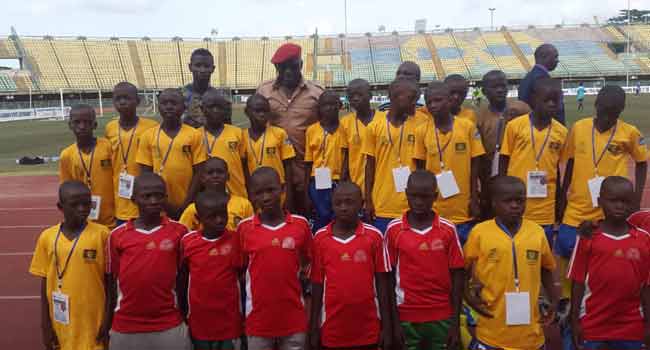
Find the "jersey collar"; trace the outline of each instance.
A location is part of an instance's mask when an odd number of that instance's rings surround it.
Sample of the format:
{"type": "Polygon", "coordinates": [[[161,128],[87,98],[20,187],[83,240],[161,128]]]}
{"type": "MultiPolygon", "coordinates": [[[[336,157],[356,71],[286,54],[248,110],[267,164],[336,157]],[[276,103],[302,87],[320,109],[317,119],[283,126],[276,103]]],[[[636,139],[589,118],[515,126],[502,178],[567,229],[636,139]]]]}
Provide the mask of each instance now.
{"type": "MultiPolygon", "coordinates": [[[[287,224],[293,223],[294,219],[291,213],[287,212],[285,212],[285,221],[283,221],[287,224]]],[[[256,226],[261,226],[262,224],[260,214],[258,214],[253,217],[253,224],[256,226]]]]}
{"type": "MultiPolygon", "coordinates": [[[[408,222],[408,212],[410,211],[406,211],[403,215],[401,222],[401,230],[404,231],[413,230],[408,222]]],[[[440,228],[440,215],[434,212],[434,217],[432,221],[431,228],[440,228]]]]}

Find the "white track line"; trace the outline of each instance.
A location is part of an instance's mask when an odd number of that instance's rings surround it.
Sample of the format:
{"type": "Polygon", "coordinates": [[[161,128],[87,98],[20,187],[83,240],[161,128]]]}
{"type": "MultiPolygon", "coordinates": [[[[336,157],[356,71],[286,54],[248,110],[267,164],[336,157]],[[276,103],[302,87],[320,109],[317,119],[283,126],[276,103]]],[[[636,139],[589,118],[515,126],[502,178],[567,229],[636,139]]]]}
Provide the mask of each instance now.
{"type": "Polygon", "coordinates": [[[3,300],[36,300],[40,299],[40,296],[0,296],[0,301],[3,300]]]}
{"type": "Polygon", "coordinates": [[[46,228],[52,226],[50,225],[0,225],[0,229],[11,229],[30,228],[46,228]]]}
{"type": "Polygon", "coordinates": [[[58,211],[58,208],[54,207],[33,207],[35,208],[27,207],[10,207],[6,208],[0,208],[0,212],[3,211],[58,211]]]}
{"type": "Polygon", "coordinates": [[[0,257],[5,256],[29,256],[33,255],[33,252],[11,252],[9,253],[0,253],[0,257]]]}

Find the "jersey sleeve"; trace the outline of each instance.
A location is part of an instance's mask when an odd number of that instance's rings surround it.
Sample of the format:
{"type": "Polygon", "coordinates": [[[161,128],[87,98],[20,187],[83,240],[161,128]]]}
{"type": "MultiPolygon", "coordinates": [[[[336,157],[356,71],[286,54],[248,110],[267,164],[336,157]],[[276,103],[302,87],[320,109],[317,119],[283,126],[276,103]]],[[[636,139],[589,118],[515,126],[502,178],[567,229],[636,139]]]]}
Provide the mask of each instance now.
{"type": "Polygon", "coordinates": [[[647,231],[647,228],[650,228],[650,211],[639,211],[629,216],[628,220],[628,223],[638,228],[640,228],[647,231]]]}
{"type": "Polygon", "coordinates": [[[284,130],[282,130],[281,139],[280,154],[281,152],[281,159],[284,160],[290,159],[295,157],[295,150],[287,134],[284,130]]]}
{"type": "Polygon", "coordinates": [[[192,136],[192,144],[191,148],[192,158],[192,165],[196,165],[204,162],[208,158],[206,147],[203,140],[201,133],[197,130],[195,130],[192,136]]]}
{"type": "Polygon", "coordinates": [[[312,260],[310,272],[310,280],[314,283],[318,283],[322,284],[324,281],[324,275],[322,259],[322,250],[319,244],[320,240],[313,243],[312,252],[312,260]]]}
{"type": "Polygon", "coordinates": [[[64,150],[60,155],[59,164],[59,179],[60,183],[70,180],[74,179],[72,168],[73,167],[72,162],[68,153],[64,150]]]}
{"type": "Polygon", "coordinates": [[[391,272],[391,265],[390,256],[386,246],[380,234],[378,234],[374,242],[374,251],[375,271],[380,273],[385,272],[391,272]]]}
{"type": "Polygon", "coordinates": [[[373,125],[370,125],[365,129],[364,134],[365,136],[362,141],[362,154],[374,157],[376,157],[377,138],[375,134],[373,125]]]}
{"type": "Polygon", "coordinates": [[[243,214],[242,218],[246,218],[250,217],[254,215],[254,209],[250,201],[246,199],[242,209],[242,214],[243,214]]]}
{"type": "Polygon", "coordinates": [[[458,269],[463,268],[465,263],[464,260],[462,247],[457,233],[455,229],[453,231],[449,231],[448,256],[448,266],[452,269],[458,269]]]}
{"type": "Polygon", "coordinates": [[[41,277],[47,277],[48,269],[51,263],[50,258],[48,251],[48,247],[49,241],[46,234],[45,230],[40,236],[37,242],[30,265],[29,272],[33,275],[41,277]]]}
{"type": "Polygon", "coordinates": [[[542,235],[543,238],[542,241],[541,264],[542,268],[549,270],[556,270],[556,261],[545,235],[542,235]]]}
{"type": "Polygon", "coordinates": [[[313,136],[312,127],[308,128],[305,134],[305,148],[304,161],[307,162],[312,162],[314,161],[314,157],[313,153],[314,151],[312,145],[313,140],[313,136]]]}
{"type": "Polygon", "coordinates": [[[246,142],[244,136],[245,129],[239,129],[238,140],[238,146],[237,153],[239,154],[240,158],[246,158],[246,142]]]}
{"type": "Polygon", "coordinates": [[[637,162],[643,162],[648,160],[648,150],[646,144],[645,138],[643,136],[636,127],[633,127],[630,136],[630,153],[632,158],[637,162]]]}
{"type": "Polygon", "coordinates": [[[573,254],[569,266],[568,273],[567,277],[571,280],[575,282],[581,283],[585,283],[586,277],[588,270],[588,264],[591,241],[577,237],[577,239],[573,254]]]}
{"type": "Polygon", "coordinates": [[[392,228],[389,228],[385,236],[385,244],[388,251],[391,266],[395,267],[398,262],[398,251],[397,242],[398,236],[400,231],[392,228]]]}
{"type": "Polygon", "coordinates": [[[136,162],[142,165],[152,167],[154,163],[153,162],[153,155],[150,147],[152,142],[152,132],[149,132],[154,129],[152,128],[145,132],[139,140],[136,158],[136,162]]]}
{"type": "Polygon", "coordinates": [[[478,260],[480,252],[480,232],[473,228],[470,232],[468,239],[464,246],[463,250],[465,262],[465,267],[468,267],[477,260],[478,260]]]}
{"type": "Polygon", "coordinates": [[[195,230],[198,228],[196,224],[197,223],[196,212],[194,204],[193,204],[189,206],[183,211],[183,212],[179,220],[179,223],[183,224],[189,230],[195,230]]]}
{"type": "Polygon", "coordinates": [[[514,150],[515,140],[516,134],[515,136],[514,123],[510,122],[506,124],[505,129],[502,140],[502,146],[501,144],[500,154],[507,156],[511,156],[514,150]]]}
{"type": "Polygon", "coordinates": [[[119,271],[120,253],[119,240],[119,236],[114,230],[109,236],[106,247],[107,253],[107,260],[106,273],[111,274],[116,278],[119,271]]]}
{"type": "Polygon", "coordinates": [[[569,131],[566,141],[562,150],[561,157],[561,162],[566,162],[571,159],[575,158],[575,126],[573,126],[569,131]]]}
{"type": "Polygon", "coordinates": [[[342,125],[340,125],[340,148],[344,149],[348,149],[349,147],[349,141],[348,130],[342,125]]]}
{"type": "Polygon", "coordinates": [[[474,123],[472,123],[471,126],[470,144],[471,148],[471,157],[473,158],[481,156],[486,153],[481,139],[481,135],[478,129],[474,123]]]}

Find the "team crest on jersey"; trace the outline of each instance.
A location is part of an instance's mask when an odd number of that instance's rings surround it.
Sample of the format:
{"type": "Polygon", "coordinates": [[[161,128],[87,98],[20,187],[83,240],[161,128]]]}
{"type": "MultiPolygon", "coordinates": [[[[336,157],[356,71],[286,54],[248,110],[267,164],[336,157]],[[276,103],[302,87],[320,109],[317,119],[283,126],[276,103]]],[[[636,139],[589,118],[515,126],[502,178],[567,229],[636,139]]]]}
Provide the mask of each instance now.
{"type": "Polygon", "coordinates": [[[413,134],[409,134],[407,137],[407,142],[413,144],[415,143],[415,135],[413,134]]]}
{"type": "Polygon", "coordinates": [[[619,155],[623,153],[623,147],[622,147],[619,145],[611,143],[607,148],[608,151],[613,155],[619,155]]]}
{"type": "Polygon", "coordinates": [[[390,144],[390,140],[387,137],[383,136],[381,138],[381,144],[384,145],[390,144]]]}
{"type": "Polygon", "coordinates": [[[539,257],[539,251],[533,250],[527,250],[526,253],[526,257],[529,264],[534,264],[538,261],[539,257]]]}
{"type": "Polygon", "coordinates": [[[276,149],[273,147],[267,147],[266,150],[266,154],[269,156],[274,156],[276,153],[276,149]]]}
{"type": "Polygon", "coordinates": [[[190,155],[191,153],[191,145],[183,145],[182,148],[182,152],[187,155],[190,155]]]}
{"type": "Polygon", "coordinates": [[[282,244],[282,248],[287,249],[295,249],[295,241],[293,237],[287,237],[283,239],[282,244]]]}
{"type": "Polygon", "coordinates": [[[558,151],[560,150],[562,146],[560,142],[550,142],[549,145],[549,149],[554,151],[558,151]]]}
{"type": "Polygon", "coordinates": [[[220,254],[223,255],[228,255],[230,254],[232,250],[232,246],[229,244],[224,244],[220,249],[220,254]]]}
{"type": "Polygon", "coordinates": [[[101,167],[108,168],[106,167],[111,167],[112,165],[111,159],[104,159],[100,161],[100,162],[101,167]]]}
{"type": "Polygon", "coordinates": [[[218,256],[219,254],[219,252],[217,248],[213,248],[211,249],[210,249],[208,253],[210,257],[211,256],[218,256]]]}
{"type": "Polygon", "coordinates": [[[496,248],[493,248],[489,250],[487,258],[489,262],[497,262],[498,260],[498,252],[496,248]]]}
{"type": "Polygon", "coordinates": [[[84,260],[89,261],[94,261],[96,260],[97,252],[95,249],[84,249],[83,252],[83,256],[84,260]]]}
{"type": "Polygon", "coordinates": [[[237,150],[238,144],[238,142],[236,141],[232,141],[228,142],[228,144],[229,150],[233,152],[237,150]]]}
{"type": "Polygon", "coordinates": [[[159,247],[159,249],[162,251],[172,251],[174,248],[174,243],[169,239],[164,239],[160,242],[159,247]]]}
{"type": "Polygon", "coordinates": [[[455,148],[456,152],[461,153],[462,153],[466,152],[467,148],[467,147],[466,143],[462,142],[455,144],[455,148]]]}
{"type": "Polygon", "coordinates": [[[273,238],[271,242],[271,245],[274,246],[280,246],[280,240],[277,238],[273,238]]]}
{"type": "Polygon", "coordinates": [[[640,251],[637,249],[639,248],[631,248],[627,250],[626,254],[626,258],[629,260],[636,260],[636,261],[640,260],[640,251]]]}
{"type": "Polygon", "coordinates": [[[144,247],[148,250],[154,250],[156,247],[156,243],[153,241],[151,241],[144,247]]]}
{"type": "Polygon", "coordinates": [[[419,246],[418,249],[421,251],[425,251],[429,250],[429,247],[426,242],[422,242],[419,246]]]}
{"type": "Polygon", "coordinates": [[[621,249],[617,249],[614,253],[614,256],[617,257],[624,257],[625,255],[623,251],[621,249]]]}
{"type": "Polygon", "coordinates": [[[366,252],[362,250],[357,250],[354,255],[354,262],[360,263],[365,262],[369,259],[368,258],[366,252]]]}
{"type": "Polygon", "coordinates": [[[345,253],[341,255],[341,261],[350,261],[351,259],[348,253],[345,253]]]}
{"type": "Polygon", "coordinates": [[[431,243],[431,250],[434,251],[443,250],[444,248],[444,244],[442,240],[440,239],[433,239],[431,243]]]}

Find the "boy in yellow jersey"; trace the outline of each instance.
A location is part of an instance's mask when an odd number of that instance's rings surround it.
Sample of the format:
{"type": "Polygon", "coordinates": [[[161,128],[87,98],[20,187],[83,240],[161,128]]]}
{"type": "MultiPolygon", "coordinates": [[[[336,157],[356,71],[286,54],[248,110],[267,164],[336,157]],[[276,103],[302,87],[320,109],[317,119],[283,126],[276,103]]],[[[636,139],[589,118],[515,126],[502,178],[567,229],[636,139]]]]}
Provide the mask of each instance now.
{"type": "Polygon", "coordinates": [[[119,118],[108,122],[105,128],[105,136],[111,143],[113,151],[112,165],[113,169],[113,182],[115,194],[115,208],[116,226],[138,216],[138,207],[131,201],[134,178],[140,174],[140,168],[136,161],[136,155],[141,136],[149,129],[158,125],[157,121],[137,116],[136,108],[140,102],[136,87],[127,81],[116,84],[113,90],[113,105],[119,114],[119,118]]]}
{"type": "Polygon", "coordinates": [[[76,143],[69,146],[61,152],[59,164],[59,179],[61,183],[68,180],[77,180],[83,182],[90,188],[92,204],[88,219],[108,227],[113,227],[115,223],[114,210],[113,169],[112,162],[113,154],[111,144],[107,139],[94,137],[94,131],[97,126],[95,111],[91,106],[81,104],[72,107],[68,124],[76,139],[76,143]]]}
{"type": "Polygon", "coordinates": [[[348,150],[348,166],[351,181],[358,185],[361,189],[365,189],[365,157],[361,151],[362,144],[365,137],[365,131],[367,127],[374,118],[375,114],[375,110],[371,108],[370,103],[371,96],[369,83],[365,80],[361,79],[355,79],[349,82],[347,89],[347,93],[350,104],[355,111],[342,117],[340,122],[347,136],[348,150]]]}
{"type": "Polygon", "coordinates": [[[57,206],[63,214],[64,220],[60,223],[45,230],[39,236],[29,270],[31,274],[41,278],[41,287],[40,294],[43,343],[47,350],[90,350],[105,349],[108,339],[108,329],[101,329],[105,315],[104,311],[105,299],[105,254],[106,242],[109,235],[109,228],[86,220],[91,210],[91,191],[81,182],[73,180],[63,182],[60,187],[57,206]]]}
{"type": "Polygon", "coordinates": [[[166,89],[159,95],[159,108],[163,123],[158,127],[149,129],[141,138],[136,161],[143,171],[154,172],[161,176],[166,183],[168,196],[168,204],[165,211],[172,218],[177,219],[193,197],[198,187],[198,170],[207,157],[201,133],[192,127],[182,123],[181,117],[185,108],[182,95],[178,89],[166,89]]]}
{"type": "Polygon", "coordinates": [[[526,187],[520,179],[510,176],[497,176],[490,180],[489,190],[496,218],[479,224],[474,227],[464,248],[466,269],[469,279],[466,290],[465,297],[469,305],[482,315],[478,319],[476,337],[470,349],[530,350],[543,348],[545,340],[540,318],[547,325],[555,318],[553,312],[540,315],[537,303],[542,285],[553,304],[551,311],[556,309],[559,291],[554,288],[552,272],[555,268],[555,261],[543,230],[540,226],[522,217],[526,207],[526,187]]]}
{"type": "Polygon", "coordinates": [[[245,179],[249,176],[247,175],[248,169],[245,160],[245,144],[243,140],[242,130],[236,126],[225,124],[227,113],[232,108],[230,103],[217,89],[211,88],[202,96],[202,102],[201,106],[205,120],[205,125],[198,130],[202,133],[208,157],[217,157],[222,159],[227,162],[230,175],[227,185],[229,193],[242,197],[247,197],[245,179]]]}
{"type": "Polygon", "coordinates": [[[562,91],[558,81],[548,78],[541,78],[534,83],[532,101],[534,108],[532,113],[517,117],[509,122],[506,126],[500,158],[500,171],[502,175],[508,175],[520,178],[527,185],[527,200],[524,218],[533,221],[543,227],[550,246],[554,241],[553,225],[559,221],[559,205],[562,198],[560,192],[559,165],[561,154],[565,144],[568,131],[561,123],[553,118],[558,114],[562,91]]]}
{"type": "Polygon", "coordinates": [[[313,230],[315,232],[331,222],[333,218],[332,199],[332,192],[339,181],[345,181],[349,178],[348,167],[348,145],[346,132],[341,126],[339,120],[339,111],[341,104],[338,94],[328,89],[319,97],[318,110],[319,122],[311,125],[306,131],[305,164],[305,183],[309,184],[308,196],[305,200],[307,207],[306,213],[310,214],[312,205],[316,213],[313,230]]]}
{"type": "Polygon", "coordinates": [[[453,116],[470,120],[475,124],[477,123],[477,115],[473,108],[464,107],[463,105],[469,90],[469,85],[466,79],[461,75],[457,74],[453,74],[448,76],[444,79],[444,83],[448,86],[451,98],[451,107],[450,109],[453,116]]]}
{"type": "MultiPolygon", "coordinates": [[[[230,173],[227,162],[220,158],[213,157],[206,160],[202,167],[200,174],[200,179],[201,191],[211,191],[225,194],[228,198],[227,210],[228,214],[227,229],[234,231],[241,220],[254,215],[254,210],[249,200],[226,191],[226,186],[230,173]]],[[[181,216],[179,222],[187,227],[189,231],[194,231],[200,229],[200,224],[195,203],[191,203],[185,210],[181,216]]]]}
{"type": "Polygon", "coordinates": [[[478,183],[479,168],[481,157],[485,152],[475,125],[469,120],[452,116],[450,112],[452,98],[447,83],[433,82],[428,85],[425,93],[428,110],[434,116],[431,121],[418,127],[416,134],[416,142],[414,158],[418,169],[426,169],[437,175],[439,195],[434,204],[434,208],[439,215],[455,224],[458,235],[462,244],[466,242],[469,233],[480,213],[479,206],[478,183]]]}
{"type": "MultiPolygon", "coordinates": [[[[291,164],[294,160],[295,156],[295,151],[289,139],[287,134],[283,129],[273,126],[268,123],[268,119],[271,112],[270,106],[268,100],[262,95],[256,94],[248,98],[246,105],[245,112],[250,121],[250,127],[243,131],[243,138],[246,149],[245,156],[248,166],[249,175],[253,173],[257,168],[265,166],[273,168],[279,175],[282,185],[285,186],[288,179],[292,179],[292,168],[291,164]]],[[[289,211],[293,212],[298,209],[303,210],[303,208],[294,208],[293,186],[286,186],[286,195],[285,206],[289,211]]]]}
{"type": "Polygon", "coordinates": [[[362,152],[366,157],[365,180],[365,213],[367,222],[370,222],[383,233],[390,221],[401,216],[408,207],[405,192],[407,181],[410,173],[416,169],[413,160],[415,148],[415,130],[419,124],[415,118],[409,116],[415,107],[419,92],[415,82],[405,79],[399,79],[392,82],[389,87],[389,97],[391,101],[391,109],[387,112],[376,113],[374,120],[367,126],[366,135],[363,141],[362,152]]]}

